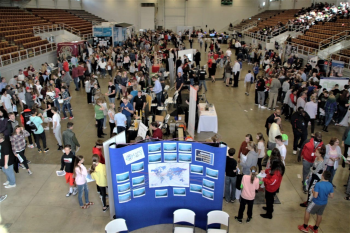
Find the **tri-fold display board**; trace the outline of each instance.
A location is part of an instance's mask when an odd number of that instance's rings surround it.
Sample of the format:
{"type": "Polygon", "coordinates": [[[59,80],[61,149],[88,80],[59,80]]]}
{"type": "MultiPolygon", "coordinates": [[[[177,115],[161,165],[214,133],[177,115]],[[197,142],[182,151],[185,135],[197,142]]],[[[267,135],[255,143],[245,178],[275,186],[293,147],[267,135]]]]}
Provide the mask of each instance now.
{"type": "Polygon", "coordinates": [[[129,230],[133,230],[153,225],[171,223],[173,222],[173,212],[178,209],[183,208],[190,209],[196,213],[196,226],[205,229],[207,217],[207,213],[213,210],[222,210],[226,157],[227,148],[215,147],[200,143],[192,142],[162,141],[157,141],[126,146],[119,148],[109,148],[111,173],[113,188],[115,211],[117,218],[123,218],[126,220],[129,230]]]}

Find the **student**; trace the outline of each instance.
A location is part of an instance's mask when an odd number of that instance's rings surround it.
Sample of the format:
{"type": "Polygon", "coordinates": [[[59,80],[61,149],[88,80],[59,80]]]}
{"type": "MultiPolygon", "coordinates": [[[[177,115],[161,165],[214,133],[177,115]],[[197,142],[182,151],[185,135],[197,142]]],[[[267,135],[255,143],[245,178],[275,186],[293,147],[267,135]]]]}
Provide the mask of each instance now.
{"type": "Polygon", "coordinates": [[[67,108],[70,114],[70,118],[68,119],[72,120],[74,117],[71,110],[71,106],[70,101],[71,97],[69,96],[68,89],[65,88],[67,87],[62,86],[61,89],[62,97],[63,101],[62,110],[64,117],[63,116],[62,120],[67,119],[69,118],[67,116],[65,111],[67,108]]]}
{"type": "Polygon", "coordinates": [[[307,196],[307,201],[300,204],[301,207],[307,207],[310,202],[311,204],[312,198],[313,200],[313,195],[312,191],[316,183],[320,181],[324,170],[325,170],[325,165],[324,160],[326,152],[326,149],[324,145],[321,147],[316,149],[315,154],[316,159],[315,160],[306,179],[307,191],[308,191],[307,196]]]}
{"type": "Polygon", "coordinates": [[[241,185],[242,191],[240,199],[240,206],[238,214],[239,215],[234,218],[240,223],[242,223],[243,214],[245,209],[245,205],[248,205],[248,209],[247,212],[248,217],[246,221],[248,223],[251,221],[252,217],[253,206],[256,192],[259,188],[259,179],[255,176],[257,176],[257,168],[253,165],[250,169],[250,174],[248,175],[244,175],[242,179],[241,185]]]}
{"type": "Polygon", "coordinates": [[[63,131],[62,135],[63,145],[70,145],[72,153],[75,154],[75,153],[78,149],[79,151],[80,145],[76,137],[74,132],[72,131],[73,129],[73,122],[68,122],[67,125],[67,130],[63,131]]]}
{"type": "Polygon", "coordinates": [[[17,125],[18,126],[15,126],[13,134],[10,137],[11,144],[12,146],[12,150],[15,155],[19,160],[20,163],[24,165],[24,166],[27,170],[29,175],[33,174],[29,168],[27,160],[24,153],[25,151],[26,146],[26,142],[25,137],[27,137],[29,136],[29,132],[17,125]],[[19,156],[21,157],[23,161],[22,162],[20,158],[17,157],[19,156]]]}
{"type": "Polygon", "coordinates": [[[271,168],[269,168],[262,172],[266,173],[266,177],[262,179],[264,183],[265,187],[265,191],[266,207],[262,208],[267,211],[266,214],[260,214],[261,217],[269,219],[273,219],[272,218],[274,199],[276,193],[279,188],[282,181],[282,176],[284,175],[285,167],[282,162],[283,161],[275,160],[274,161],[270,161],[271,165],[271,168]]]}
{"type": "Polygon", "coordinates": [[[35,136],[33,132],[29,126],[30,119],[31,115],[31,111],[25,103],[23,106],[23,112],[22,112],[20,117],[22,125],[24,126],[25,130],[29,132],[31,134],[28,137],[28,148],[34,148],[33,141],[34,138],[34,142],[35,140],[35,136]],[[32,138],[33,135],[33,139],[32,138]]]}
{"type": "Polygon", "coordinates": [[[115,104],[113,103],[111,103],[109,104],[108,115],[110,130],[110,137],[114,136],[113,135],[113,131],[116,125],[115,124],[114,118],[115,114],[115,104]]]}
{"type": "Polygon", "coordinates": [[[60,123],[61,119],[59,114],[57,112],[57,108],[52,106],[51,111],[53,115],[52,118],[53,128],[53,132],[58,143],[58,149],[56,150],[63,150],[62,141],[61,124],[60,123]]]}
{"type": "Polygon", "coordinates": [[[335,137],[332,137],[330,140],[329,144],[326,145],[326,151],[325,160],[326,170],[330,172],[331,173],[331,177],[329,180],[330,183],[334,185],[333,186],[335,189],[336,187],[333,183],[333,179],[335,175],[338,165],[339,167],[339,162],[342,158],[341,148],[339,146],[339,139],[335,137]]]}
{"type": "Polygon", "coordinates": [[[30,121],[34,123],[37,129],[38,130],[34,131],[35,139],[38,149],[38,153],[42,153],[42,150],[40,144],[40,139],[42,140],[43,144],[43,148],[45,153],[47,153],[49,150],[50,149],[46,147],[46,137],[44,129],[41,124],[43,123],[43,118],[41,113],[37,114],[39,113],[36,111],[32,111],[32,114],[30,118],[30,121]]]}
{"type": "Polygon", "coordinates": [[[9,140],[4,137],[6,136],[2,133],[0,133],[0,154],[1,152],[0,161],[0,166],[2,169],[3,173],[5,173],[7,179],[5,183],[3,183],[4,187],[7,188],[12,188],[16,187],[16,181],[14,171],[14,167],[15,159],[12,150],[9,148],[11,148],[9,140]]]}
{"type": "Polygon", "coordinates": [[[77,186],[78,192],[78,199],[80,207],[80,208],[85,209],[89,208],[90,205],[94,205],[94,203],[89,201],[89,191],[86,178],[87,174],[87,170],[85,166],[83,165],[84,161],[84,159],[82,155],[77,155],[79,156],[76,156],[74,169],[75,173],[75,182],[77,186]],[[85,200],[85,204],[84,206],[82,198],[83,192],[84,191],[85,200]]]}
{"type": "Polygon", "coordinates": [[[248,151],[249,151],[246,156],[246,157],[245,161],[241,156],[241,161],[240,163],[242,167],[242,171],[244,175],[249,175],[250,173],[250,168],[257,165],[258,157],[256,145],[253,141],[249,142],[248,141],[247,147],[248,151]]]}
{"type": "Polygon", "coordinates": [[[105,159],[102,153],[103,144],[102,140],[97,140],[94,147],[93,146],[92,153],[94,155],[98,155],[99,157],[99,163],[105,164],[105,159]]]}
{"type": "Polygon", "coordinates": [[[103,135],[107,135],[103,133],[103,129],[104,115],[104,109],[103,104],[101,99],[98,99],[94,108],[95,110],[95,115],[97,127],[97,134],[98,138],[103,138],[103,135]]]}
{"type": "Polygon", "coordinates": [[[66,173],[65,175],[66,183],[68,183],[70,187],[69,191],[66,195],[66,197],[68,197],[72,195],[72,194],[75,195],[77,194],[77,189],[75,183],[74,184],[75,181],[73,177],[74,167],[75,160],[76,158],[74,154],[72,153],[70,145],[65,145],[64,149],[64,153],[61,158],[61,166],[60,171],[63,171],[64,168],[66,173]]]}
{"type": "Polygon", "coordinates": [[[156,122],[152,122],[150,128],[152,131],[152,138],[155,139],[162,139],[163,135],[162,131],[159,127],[158,123],[156,122]]]}
{"type": "Polygon", "coordinates": [[[92,179],[94,179],[95,180],[98,187],[98,190],[100,190],[100,195],[102,200],[103,206],[103,212],[105,212],[109,209],[109,205],[106,204],[106,191],[107,183],[106,172],[106,168],[104,164],[100,163],[99,162],[99,156],[97,155],[93,155],[92,157],[92,161],[93,163],[90,170],[91,175],[92,179]]]}
{"type": "Polygon", "coordinates": [[[235,153],[235,149],[234,148],[230,148],[228,151],[228,153],[226,159],[226,166],[225,170],[226,174],[225,179],[225,199],[226,203],[234,203],[235,201],[236,180],[237,179],[236,175],[237,169],[237,162],[233,157],[235,153]]]}
{"type": "Polygon", "coordinates": [[[262,169],[262,161],[265,156],[265,140],[262,133],[257,133],[256,139],[258,140],[257,146],[258,152],[257,151],[258,155],[258,160],[257,164],[259,169],[259,173],[262,169]]]}
{"type": "Polygon", "coordinates": [[[123,101],[123,102],[120,107],[122,108],[122,113],[126,116],[127,120],[127,127],[130,127],[131,123],[131,116],[134,112],[133,106],[132,105],[126,97],[124,97],[122,101],[123,101]]]}
{"type": "Polygon", "coordinates": [[[248,72],[245,77],[244,81],[245,87],[246,85],[246,91],[245,93],[248,97],[249,95],[251,85],[253,82],[254,78],[252,74],[251,75],[251,70],[248,70],[248,72]]]}
{"type": "Polygon", "coordinates": [[[116,127],[117,125],[117,130],[118,134],[121,132],[125,131],[126,127],[127,120],[126,116],[122,113],[122,108],[120,107],[118,107],[118,112],[119,113],[115,114],[114,119],[116,127]]]}
{"type": "Polygon", "coordinates": [[[116,92],[116,88],[113,83],[113,79],[110,79],[108,85],[109,83],[108,88],[108,92],[104,94],[107,96],[108,96],[109,100],[110,103],[114,103],[115,102],[116,92]]]}
{"type": "Polygon", "coordinates": [[[280,152],[282,161],[285,166],[285,162],[287,151],[286,147],[283,142],[282,137],[281,135],[278,135],[275,137],[276,147],[280,152]]]}
{"type": "Polygon", "coordinates": [[[333,198],[334,196],[333,186],[332,185],[329,181],[331,177],[331,173],[328,171],[324,171],[321,177],[321,181],[317,183],[316,183],[315,187],[312,191],[313,195],[313,199],[312,201],[308,206],[305,212],[304,219],[304,224],[298,226],[298,229],[303,232],[309,232],[310,229],[313,233],[317,233],[319,227],[322,220],[322,216],[327,204],[328,200],[328,198],[333,198]],[[310,214],[316,214],[317,216],[316,224],[314,226],[308,225],[310,214]]]}

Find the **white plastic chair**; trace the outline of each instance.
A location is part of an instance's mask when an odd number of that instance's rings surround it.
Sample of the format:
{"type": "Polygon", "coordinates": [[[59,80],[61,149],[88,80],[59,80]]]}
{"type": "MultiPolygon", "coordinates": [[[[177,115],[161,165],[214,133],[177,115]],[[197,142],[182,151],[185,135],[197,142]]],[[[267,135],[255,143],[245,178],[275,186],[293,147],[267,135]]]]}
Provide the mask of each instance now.
{"type": "Polygon", "coordinates": [[[193,211],[186,209],[179,209],[173,212],[173,233],[194,233],[195,231],[195,214],[193,211]],[[192,224],[193,224],[193,228],[185,227],[175,227],[175,224],[180,222],[186,222],[192,224]]]}
{"type": "Polygon", "coordinates": [[[125,231],[129,232],[127,227],[125,219],[119,218],[114,220],[113,220],[108,223],[105,228],[105,233],[116,233],[121,231],[125,231]]]}
{"type": "Polygon", "coordinates": [[[212,211],[207,214],[207,228],[206,232],[209,233],[224,233],[229,232],[229,216],[226,212],[217,210],[213,211],[212,211]],[[215,223],[220,224],[227,226],[227,230],[221,229],[208,229],[208,225],[213,224],[215,223]]]}

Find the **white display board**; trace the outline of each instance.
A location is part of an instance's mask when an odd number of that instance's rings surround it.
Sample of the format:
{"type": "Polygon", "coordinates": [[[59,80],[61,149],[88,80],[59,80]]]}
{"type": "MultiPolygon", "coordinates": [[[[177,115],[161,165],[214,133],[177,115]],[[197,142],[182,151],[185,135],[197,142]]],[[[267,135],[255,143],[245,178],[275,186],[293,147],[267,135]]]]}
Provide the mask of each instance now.
{"type": "Polygon", "coordinates": [[[148,129],[148,127],[141,122],[140,122],[138,130],[138,132],[137,136],[139,136],[143,138],[144,139],[145,139],[148,129]]]}
{"type": "Polygon", "coordinates": [[[184,50],[178,51],[178,56],[181,57],[182,63],[184,60],[184,55],[186,55],[189,59],[191,62],[191,64],[194,60],[193,59],[194,55],[196,52],[196,50],[194,49],[186,49],[188,50],[184,50]]]}
{"type": "Polygon", "coordinates": [[[141,27],[140,28],[149,30],[147,29],[154,30],[155,28],[155,8],[153,7],[141,7],[140,18],[141,22],[140,23],[141,27]]]}
{"type": "Polygon", "coordinates": [[[333,87],[337,84],[339,85],[339,90],[343,90],[344,89],[344,85],[347,85],[348,83],[349,78],[343,78],[321,77],[320,82],[321,87],[322,85],[322,89],[325,88],[329,91],[331,91],[333,87]]]}

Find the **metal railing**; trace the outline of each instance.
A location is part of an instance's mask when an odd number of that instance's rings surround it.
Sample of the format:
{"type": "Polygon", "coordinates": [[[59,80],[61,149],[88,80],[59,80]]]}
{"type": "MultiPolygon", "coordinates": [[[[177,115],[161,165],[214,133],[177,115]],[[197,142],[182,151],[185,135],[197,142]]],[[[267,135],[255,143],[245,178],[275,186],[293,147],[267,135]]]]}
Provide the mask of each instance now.
{"type": "Polygon", "coordinates": [[[40,26],[34,26],[33,29],[34,34],[36,34],[50,32],[54,31],[65,30],[80,37],[81,37],[82,40],[87,40],[93,37],[92,33],[86,34],[81,34],[81,32],[73,27],[63,23],[59,23],[61,24],[46,25],[40,26]]]}
{"type": "Polygon", "coordinates": [[[296,47],[296,53],[297,53],[305,55],[317,55],[319,51],[317,48],[313,48],[308,46],[303,45],[294,43],[295,42],[285,42],[285,43],[290,45],[296,47]]]}
{"type": "Polygon", "coordinates": [[[329,57],[333,60],[336,61],[340,61],[344,62],[344,68],[349,69],[350,69],[350,57],[345,56],[343,55],[337,54],[333,54],[329,57]]]}
{"type": "Polygon", "coordinates": [[[252,22],[248,24],[242,26],[241,31],[243,31],[251,27],[256,26],[258,25],[258,21],[253,21],[255,22],[252,22]]]}
{"type": "Polygon", "coordinates": [[[259,33],[247,32],[242,33],[246,36],[248,36],[255,39],[269,43],[269,41],[271,38],[271,36],[258,34],[259,33]]]}
{"type": "Polygon", "coordinates": [[[7,54],[1,55],[0,58],[0,67],[1,67],[12,64],[16,62],[17,62],[43,54],[48,52],[55,51],[57,48],[55,43],[49,43],[51,44],[47,44],[34,47],[17,51],[18,52],[14,52],[7,54]],[[9,59],[3,59],[6,55],[9,56],[9,59]]]}
{"type": "Polygon", "coordinates": [[[319,42],[319,50],[321,50],[325,48],[329,47],[340,42],[344,40],[347,40],[350,36],[350,30],[345,30],[341,32],[319,42]],[[326,43],[324,43],[328,41],[330,42],[326,43]],[[339,38],[336,38],[337,37],[339,38]]]}

